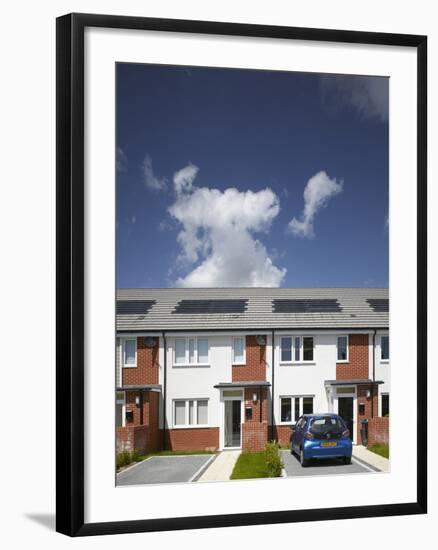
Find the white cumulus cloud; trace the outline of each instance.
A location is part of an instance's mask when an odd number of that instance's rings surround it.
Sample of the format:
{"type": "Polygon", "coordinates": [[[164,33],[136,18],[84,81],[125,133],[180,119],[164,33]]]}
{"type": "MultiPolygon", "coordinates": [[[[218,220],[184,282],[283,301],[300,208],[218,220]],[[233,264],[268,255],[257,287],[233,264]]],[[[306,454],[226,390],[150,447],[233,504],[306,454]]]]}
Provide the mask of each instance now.
{"type": "Polygon", "coordinates": [[[153,171],[151,158],[147,155],[144,160],[142,165],[142,169],[144,181],[145,186],[150,189],[156,191],[163,191],[167,189],[167,182],[166,178],[160,178],[156,177],[153,171]]]}
{"type": "Polygon", "coordinates": [[[280,209],[278,197],[269,188],[256,192],[250,190],[242,192],[235,188],[229,188],[224,191],[203,187],[197,187],[192,184],[199,170],[195,165],[190,164],[174,175],[175,201],[169,209],[169,213],[182,227],[178,235],[178,242],[181,246],[180,265],[189,270],[187,275],[176,280],[176,285],[184,287],[212,287],[263,286],[276,287],[280,285],[286,274],[286,269],[280,269],[274,265],[265,246],[253,234],[267,232],[280,209]]]}
{"type": "Polygon", "coordinates": [[[309,179],[304,190],[304,208],[300,219],[294,218],[288,223],[288,228],[294,235],[309,238],[315,237],[314,230],[314,219],[318,211],[322,208],[326,206],[330,198],[342,192],[343,187],[343,183],[329,177],[325,171],[320,171],[309,179]]]}

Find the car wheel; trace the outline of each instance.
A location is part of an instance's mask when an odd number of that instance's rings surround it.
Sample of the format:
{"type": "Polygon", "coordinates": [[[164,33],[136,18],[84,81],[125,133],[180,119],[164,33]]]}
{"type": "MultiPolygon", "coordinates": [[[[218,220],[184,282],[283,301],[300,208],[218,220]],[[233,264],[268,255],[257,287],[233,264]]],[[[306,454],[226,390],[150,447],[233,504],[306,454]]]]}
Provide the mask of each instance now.
{"type": "Polygon", "coordinates": [[[344,457],[343,460],[344,464],[347,465],[351,464],[351,457],[344,457]]]}
{"type": "Polygon", "coordinates": [[[308,464],[308,460],[304,458],[304,452],[302,447],[300,450],[300,463],[302,467],[306,467],[308,464]]]}

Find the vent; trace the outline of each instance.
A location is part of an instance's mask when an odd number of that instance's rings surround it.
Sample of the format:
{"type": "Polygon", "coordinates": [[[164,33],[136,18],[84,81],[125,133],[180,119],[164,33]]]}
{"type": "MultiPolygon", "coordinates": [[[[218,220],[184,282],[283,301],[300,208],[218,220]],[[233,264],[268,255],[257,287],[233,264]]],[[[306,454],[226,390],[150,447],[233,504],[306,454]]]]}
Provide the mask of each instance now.
{"type": "Polygon", "coordinates": [[[244,313],[247,307],[247,299],[211,299],[209,300],[183,300],[178,303],[172,313],[177,314],[229,314],[244,313]]]}
{"type": "Polygon", "coordinates": [[[388,312],[389,310],[389,299],[368,299],[366,300],[369,306],[376,312],[388,312]]]}
{"type": "Polygon", "coordinates": [[[342,310],[337,299],[277,299],[272,301],[272,311],[275,313],[324,313],[341,312],[342,310]]]}
{"type": "Polygon", "coordinates": [[[120,315],[126,314],[127,315],[142,315],[147,314],[155,303],[155,300],[117,300],[117,314],[120,315]]]}

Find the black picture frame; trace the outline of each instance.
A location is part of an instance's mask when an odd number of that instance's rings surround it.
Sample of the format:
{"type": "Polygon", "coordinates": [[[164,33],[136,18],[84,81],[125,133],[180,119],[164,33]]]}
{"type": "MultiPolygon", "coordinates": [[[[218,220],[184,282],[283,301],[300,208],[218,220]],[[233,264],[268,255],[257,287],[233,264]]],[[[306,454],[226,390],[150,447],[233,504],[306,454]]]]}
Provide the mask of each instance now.
{"type": "Polygon", "coordinates": [[[57,129],[56,171],[57,183],[57,383],[57,419],[56,530],[70,536],[78,536],[235,526],[417,514],[424,514],[427,510],[427,257],[427,171],[427,36],[229,23],[73,13],[58,18],[56,47],[57,93],[56,107],[57,129]],[[414,47],[417,53],[417,282],[417,412],[418,418],[417,443],[417,501],[407,503],[303,510],[155,519],[84,524],[84,218],[84,31],[86,27],[99,27],[237,36],[278,38],[282,39],[414,47]]]}

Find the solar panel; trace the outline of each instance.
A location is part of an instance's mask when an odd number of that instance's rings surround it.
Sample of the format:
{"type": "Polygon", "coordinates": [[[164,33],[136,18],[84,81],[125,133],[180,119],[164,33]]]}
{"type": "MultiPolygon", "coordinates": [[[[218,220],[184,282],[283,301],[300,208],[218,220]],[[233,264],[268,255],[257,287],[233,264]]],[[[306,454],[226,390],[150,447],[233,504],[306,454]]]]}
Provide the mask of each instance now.
{"type": "Polygon", "coordinates": [[[117,314],[123,314],[140,315],[147,314],[152,307],[156,302],[155,300],[117,300],[117,314]]]}
{"type": "Polygon", "coordinates": [[[341,312],[342,310],[337,299],[275,299],[272,303],[272,309],[274,313],[324,313],[341,312]]]}
{"type": "Polygon", "coordinates": [[[389,299],[368,299],[366,300],[369,306],[376,312],[388,312],[389,310],[389,299]]]}
{"type": "Polygon", "coordinates": [[[247,307],[248,299],[206,299],[202,300],[183,300],[179,301],[172,313],[179,314],[216,314],[239,313],[244,313],[247,307]]]}

